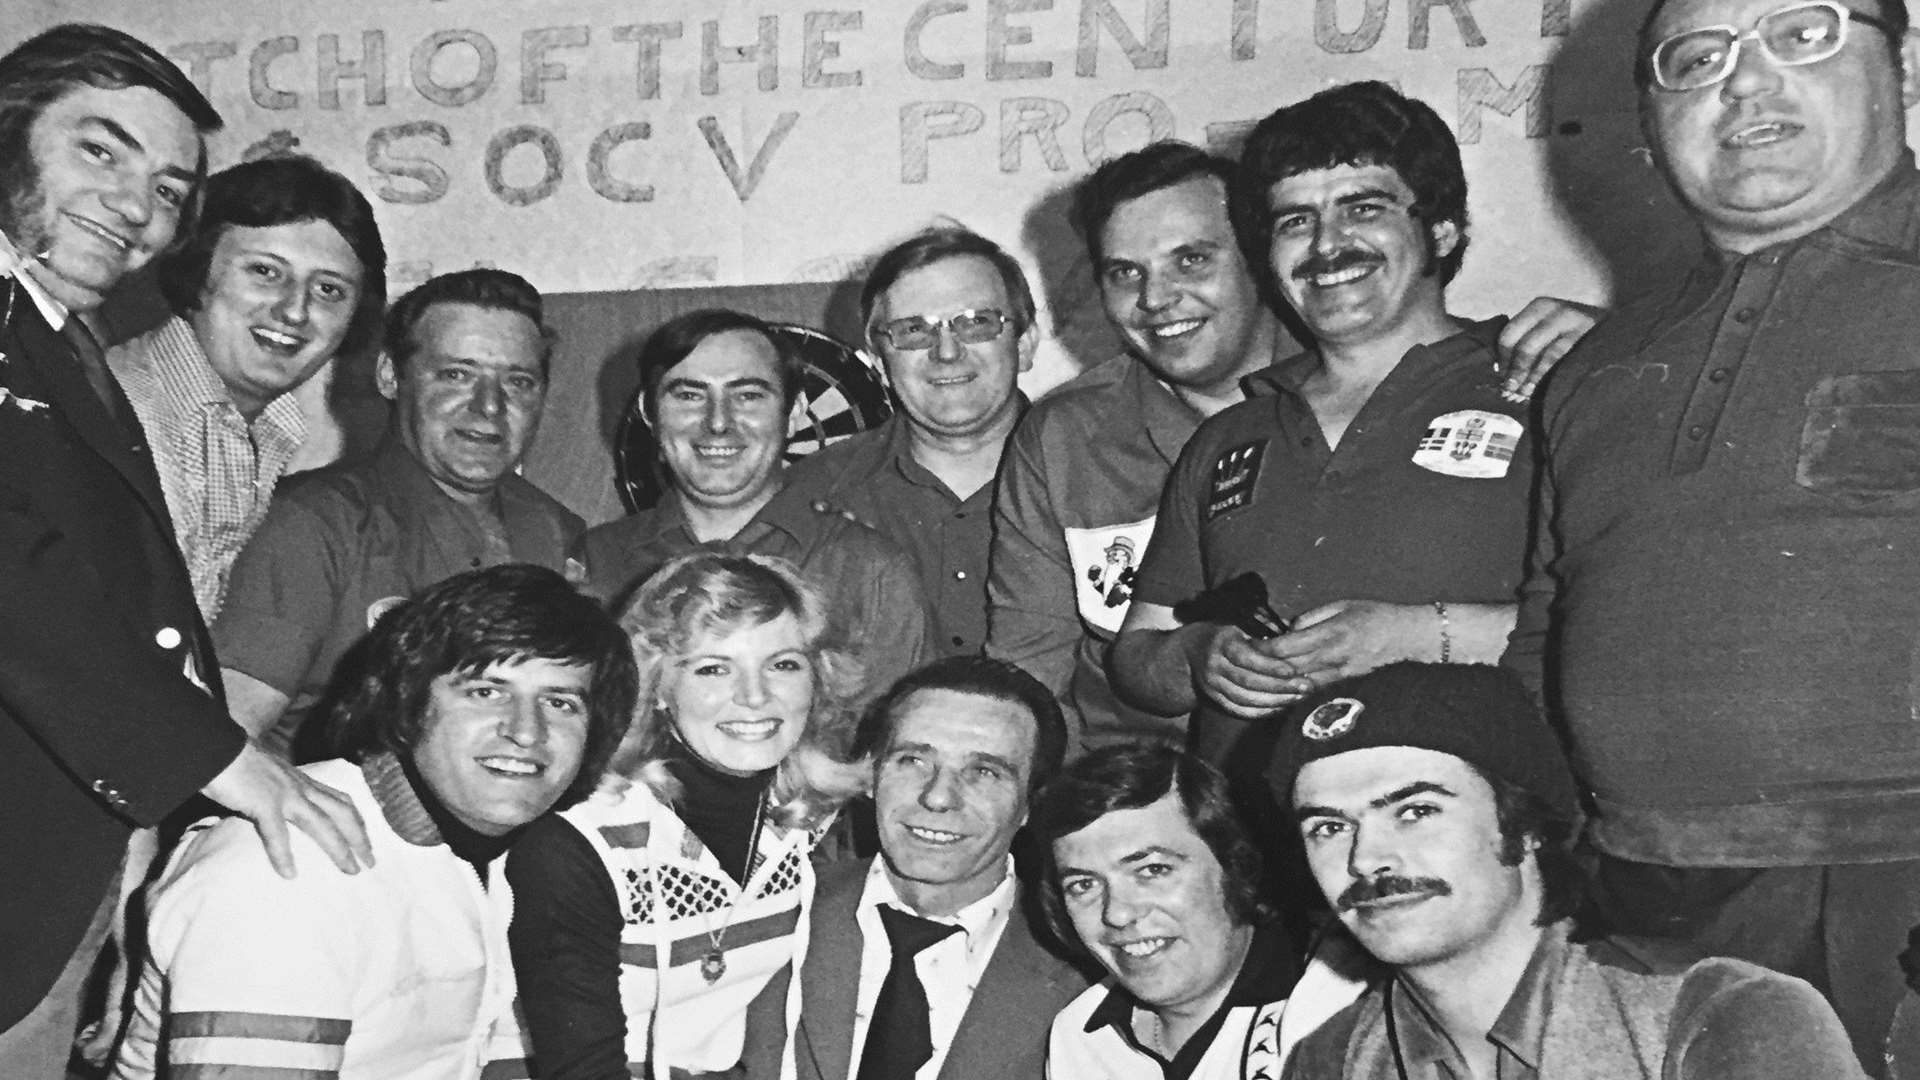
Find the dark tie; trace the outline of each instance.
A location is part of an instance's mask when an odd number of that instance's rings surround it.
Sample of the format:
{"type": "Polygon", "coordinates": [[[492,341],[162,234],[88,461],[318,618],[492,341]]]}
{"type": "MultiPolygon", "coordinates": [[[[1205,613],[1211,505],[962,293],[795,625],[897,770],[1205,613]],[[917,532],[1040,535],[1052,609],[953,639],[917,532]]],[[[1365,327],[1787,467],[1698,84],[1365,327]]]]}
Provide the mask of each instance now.
{"type": "Polygon", "coordinates": [[[74,349],[86,378],[110,415],[118,419],[119,413],[103,350],[97,340],[76,315],[69,314],[61,332],[74,349]]]}
{"type": "Polygon", "coordinates": [[[960,929],[957,925],[935,922],[883,904],[878,909],[889,940],[892,955],[889,968],[872,1014],[857,1080],[911,1080],[918,1069],[928,1061],[932,1053],[928,1000],[915,966],[916,955],[960,929]]]}

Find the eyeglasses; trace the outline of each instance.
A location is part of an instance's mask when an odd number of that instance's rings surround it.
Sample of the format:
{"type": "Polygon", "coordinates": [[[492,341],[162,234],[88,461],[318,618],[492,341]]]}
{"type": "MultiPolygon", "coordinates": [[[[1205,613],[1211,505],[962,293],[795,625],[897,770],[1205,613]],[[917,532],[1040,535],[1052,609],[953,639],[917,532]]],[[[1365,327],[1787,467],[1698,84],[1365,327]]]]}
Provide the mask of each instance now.
{"type": "Polygon", "coordinates": [[[1780,66],[1803,66],[1834,57],[1846,45],[1848,23],[1857,21],[1891,34],[1890,25],[1882,19],[1853,10],[1834,0],[1819,0],[1781,8],[1760,17],[1745,33],[1730,25],[1704,27],[1679,33],[1660,42],[1651,53],[1651,70],[1658,88],[1672,92],[1697,90],[1720,83],[1734,73],[1743,43],[1751,38],[1768,58],[1780,66]]]}
{"type": "Polygon", "coordinates": [[[1006,314],[997,308],[964,310],[945,320],[930,320],[917,316],[893,320],[876,328],[874,335],[896,349],[910,351],[926,350],[937,346],[943,325],[959,343],[982,344],[997,339],[1009,323],[1006,314]]]}

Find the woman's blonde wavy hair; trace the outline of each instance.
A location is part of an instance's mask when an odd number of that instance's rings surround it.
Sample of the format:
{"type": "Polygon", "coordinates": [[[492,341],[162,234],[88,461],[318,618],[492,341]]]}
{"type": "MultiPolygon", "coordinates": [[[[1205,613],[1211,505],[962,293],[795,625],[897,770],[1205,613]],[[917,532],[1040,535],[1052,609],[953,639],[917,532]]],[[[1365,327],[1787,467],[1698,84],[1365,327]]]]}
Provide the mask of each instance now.
{"type": "Polygon", "coordinates": [[[633,722],[602,783],[602,790],[622,790],[633,782],[644,783],[662,802],[675,803],[682,791],[665,767],[674,722],[659,697],[668,672],[701,635],[722,635],[792,614],[798,623],[814,675],[813,701],[801,739],[778,768],[771,795],[769,814],[784,827],[814,828],[870,782],[865,764],[850,761],[858,717],[853,704],[865,675],[830,616],[826,599],[789,561],[773,557],[701,551],[675,558],[656,571],[635,593],[618,620],[631,642],[639,672],[639,690],[633,722]]]}

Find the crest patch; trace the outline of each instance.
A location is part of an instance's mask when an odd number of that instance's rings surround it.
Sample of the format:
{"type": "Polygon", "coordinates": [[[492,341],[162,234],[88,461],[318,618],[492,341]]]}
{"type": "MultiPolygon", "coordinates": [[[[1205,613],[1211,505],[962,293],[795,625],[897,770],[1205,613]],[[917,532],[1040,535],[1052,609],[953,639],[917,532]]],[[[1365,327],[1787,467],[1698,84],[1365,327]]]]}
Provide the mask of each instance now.
{"type": "Polygon", "coordinates": [[[1225,513],[1251,504],[1268,440],[1263,439],[1231,448],[1221,453],[1212,466],[1207,503],[1202,522],[1211,520],[1225,513]]]}
{"type": "Polygon", "coordinates": [[[1344,735],[1352,729],[1365,707],[1362,702],[1351,698],[1335,698],[1316,707],[1302,722],[1302,733],[1306,738],[1316,741],[1325,741],[1344,735]]]}
{"type": "Polygon", "coordinates": [[[1524,431],[1523,424],[1512,416],[1484,410],[1462,410],[1435,417],[1429,424],[1412,458],[1414,464],[1438,474],[1471,479],[1498,479],[1507,475],[1524,431]]]}

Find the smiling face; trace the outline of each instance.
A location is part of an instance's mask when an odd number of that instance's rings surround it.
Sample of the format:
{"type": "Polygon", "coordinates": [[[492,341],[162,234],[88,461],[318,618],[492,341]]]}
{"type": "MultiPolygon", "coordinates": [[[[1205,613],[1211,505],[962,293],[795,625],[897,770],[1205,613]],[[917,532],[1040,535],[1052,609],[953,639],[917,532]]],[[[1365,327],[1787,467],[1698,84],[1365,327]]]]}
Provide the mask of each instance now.
{"type": "Polygon", "coordinates": [[[815,686],[814,666],[801,626],[793,614],[783,614],[770,621],[719,633],[696,634],[685,655],[674,659],[659,688],[659,704],[669,712],[676,732],[687,746],[707,764],[735,775],[750,775],[779,765],[802,739],[811,710],[815,686]]]}
{"type": "Polygon", "coordinates": [[[1514,867],[1501,862],[1502,841],[1493,789],[1480,774],[1459,757],[1427,749],[1397,746],[1360,749],[1311,762],[1300,771],[1292,798],[1312,873],[1343,923],[1369,951],[1386,963],[1412,969],[1444,963],[1515,939],[1532,940],[1541,897],[1537,862],[1530,854],[1514,867]]]}
{"type": "Polygon", "coordinates": [[[1322,344],[1354,345],[1390,337],[1426,322],[1446,319],[1442,281],[1434,269],[1435,260],[1451,251],[1459,239],[1457,229],[1450,221],[1427,227],[1412,214],[1415,195],[1394,168],[1379,165],[1345,165],[1294,174],[1269,189],[1271,266],[1283,295],[1322,344]]]}
{"type": "Polygon", "coordinates": [[[1014,837],[1027,818],[1029,788],[1037,739],[1036,718],[1019,703],[943,687],[917,690],[894,707],[888,738],[876,759],[874,801],[881,848],[898,893],[922,915],[950,915],[992,892],[1004,878],[1007,856],[1014,837]]]}
{"type": "Polygon", "coordinates": [[[1134,354],[1168,383],[1208,393],[1231,392],[1240,377],[1270,363],[1272,321],[1238,248],[1228,215],[1224,183],[1206,175],[1154,191],[1116,206],[1100,234],[1101,263],[1096,270],[1104,311],[1134,354]]]}
{"type": "Polygon", "coordinates": [[[1147,807],[1112,811],[1078,831],[1055,840],[1053,850],[1064,906],[1081,942],[1129,992],[1152,1010],[1204,1014],[1230,991],[1252,939],[1252,927],[1236,924],[1229,914],[1223,868],[1202,837],[1193,828],[1177,795],[1171,793],[1147,807]]]}
{"type": "Polygon", "coordinates": [[[337,351],[349,330],[358,307],[363,274],[360,260],[332,224],[310,220],[267,227],[229,227],[222,232],[211,254],[205,289],[188,319],[211,364],[242,413],[251,419],[278,397],[302,384],[337,351]]]}
{"type": "Polygon", "coordinates": [[[1018,333],[1013,322],[1015,308],[999,272],[986,258],[959,254],[901,274],[875,306],[878,323],[918,317],[935,326],[936,342],[930,349],[898,349],[882,338],[875,341],[889,380],[910,421],[923,432],[936,437],[968,437],[1010,427],[1018,412],[1016,376],[1030,367],[1038,332],[1031,326],[1018,333]],[[990,341],[970,344],[959,341],[945,322],[961,312],[994,309],[1008,317],[999,335],[990,341]]]}
{"type": "Polygon", "coordinates": [[[161,94],[149,88],[104,89],[82,85],[49,104],[34,121],[27,135],[34,181],[30,190],[12,193],[3,223],[23,256],[47,253],[45,258],[30,263],[35,280],[72,311],[95,310],[125,275],[145,265],[172,241],[183,210],[198,180],[203,145],[189,118],[161,94]]]}
{"type": "Polygon", "coordinates": [[[540,423],[547,385],[541,358],[543,344],[537,325],[517,312],[460,303],[441,303],[428,308],[413,329],[414,353],[399,363],[383,352],[376,371],[379,391],[399,406],[397,419],[402,442],[442,489],[455,500],[487,498],[523,457],[540,423]]]}
{"type": "Polygon", "coordinates": [[[781,391],[780,357],[772,344],[756,332],[734,329],[707,337],[664,375],[655,396],[654,423],[661,451],[681,496],[694,507],[717,511],[757,508],[778,490],[787,434],[788,410],[781,391]]]}
{"type": "MultiPolygon", "coordinates": [[[[1913,102],[1912,83],[1895,60],[1884,32],[1857,21],[1848,25],[1846,46],[1830,59],[1799,66],[1778,66],[1750,39],[1742,41],[1736,70],[1722,83],[1684,92],[1642,91],[1642,118],[1660,165],[1713,243],[1728,251],[1747,252],[1810,233],[1854,204],[1891,171],[1906,148],[1904,106],[1913,102]]],[[[1787,5],[1781,0],[1671,0],[1650,28],[1648,48],[1678,32],[1726,24],[1746,32],[1759,17],[1787,5]]],[[[1850,6],[1868,15],[1878,14],[1872,0],[1861,0],[1850,6]]],[[[1916,50],[1910,38],[1903,50],[1911,72],[1916,50]]]]}
{"type": "Polygon", "coordinates": [[[494,664],[475,674],[453,673],[437,676],[431,683],[420,741],[410,750],[414,766],[435,797],[459,821],[483,835],[500,836],[548,811],[574,781],[582,760],[589,727],[588,697],[592,674],[591,666],[536,658],[494,664]]]}

